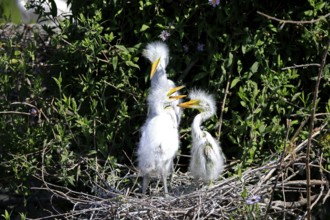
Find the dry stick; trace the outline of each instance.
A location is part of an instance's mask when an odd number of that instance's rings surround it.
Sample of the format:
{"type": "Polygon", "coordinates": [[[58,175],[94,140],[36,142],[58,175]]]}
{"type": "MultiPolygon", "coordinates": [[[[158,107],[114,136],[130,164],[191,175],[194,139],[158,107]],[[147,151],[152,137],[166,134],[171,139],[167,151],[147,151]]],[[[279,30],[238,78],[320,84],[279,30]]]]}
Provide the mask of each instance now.
{"type": "Polygon", "coordinates": [[[309,166],[310,158],[310,153],[311,143],[314,126],[315,113],[316,109],[318,96],[319,88],[320,83],[323,71],[326,61],[328,51],[330,44],[330,36],[329,38],[323,54],[321,64],[319,68],[317,79],[315,86],[314,94],[313,98],[312,111],[310,119],[309,135],[307,144],[306,153],[306,169],[307,189],[307,219],[310,220],[311,218],[311,199],[310,178],[310,164],[309,166]]]}
{"type": "Polygon", "coordinates": [[[30,116],[31,114],[30,113],[15,111],[1,111],[0,114],[12,114],[25,115],[30,116]]]}
{"type": "MultiPolygon", "coordinates": [[[[287,128],[285,143],[285,147],[284,145],[283,153],[281,157],[280,168],[280,172],[282,176],[282,193],[284,201],[285,203],[286,201],[286,199],[284,185],[284,175],[283,168],[282,163],[283,165],[284,156],[286,152],[287,148],[287,146],[286,146],[288,142],[290,129],[291,127],[291,120],[288,119],[286,120],[287,128]]],[[[283,219],[285,220],[286,216],[286,214],[284,211],[283,215],[283,219]]],[[[275,192],[275,191],[276,190],[272,191],[275,192]]],[[[286,207],[283,208],[286,209],[286,207]]]]}
{"type": "Polygon", "coordinates": [[[301,21],[285,20],[276,18],[266,14],[259,11],[257,11],[257,14],[261,15],[269,19],[277,21],[284,24],[312,24],[320,21],[330,16],[330,13],[327,14],[323,16],[318,17],[320,18],[310,20],[308,21],[301,21]]]}
{"type": "Polygon", "coordinates": [[[34,105],[31,104],[27,102],[14,102],[10,104],[13,105],[25,105],[30,107],[36,109],[39,115],[40,118],[40,113],[42,114],[47,121],[47,122],[51,121],[49,119],[42,110],[40,107],[40,109],[34,105]]]}
{"type": "MultiPolygon", "coordinates": [[[[94,117],[93,124],[93,143],[95,150],[95,167],[96,173],[99,173],[98,168],[98,146],[96,140],[96,121],[94,117]]],[[[95,179],[96,184],[98,181],[98,177],[96,174],[95,179]]]]}
{"type": "Polygon", "coordinates": [[[294,64],[294,66],[284,67],[286,68],[281,68],[281,70],[295,69],[298,68],[305,68],[313,66],[320,67],[320,64],[318,63],[313,63],[309,64],[302,64],[298,65],[294,64]]]}
{"type": "MultiPolygon", "coordinates": [[[[313,106],[311,115],[310,119],[310,123],[309,136],[307,144],[306,155],[306,168],[307,190],[307,216],[308,220],[312,219],[311,218],[311,202],[310,181],[310,169],[309,162],[311,139],[312,139],[314,124],[315,114],[319,87],[322,74],[325,64],[328,50],[330,45],[330,39],[329,37],[322,59],[321,64],[319,68],[317,81],[315,87],[313,99],[313,106]]],[[[259,11],[257,11],[257,13],[269,19],[277,21],[283,24],[312,24],[321,21],[330,16],[330,12],[324,16],[322,16],[317,19],[313,19],[309,21],[296,21],[279,19],[268,15],[263,13],[259,11]]]]}
{"type": "Polygon", "coordinates": [[[233,58],[233,59],[231,67],[229,74],[227,83],[223,100],[221,108],[220,116],[219,121],[218,138],[217,138],[219,142],[220,139],[222,126],[223,120],[223,115],[226,102],[227,96],[229,92],[229,89],[231,77],[234,68],[233,68],[236,61],[236,56],[234,53],[233,58]]]}
{"type": "MultiPolygon", "coordinates": [[[[279,165],[280,172],[278,173],[274,183],[273,188],[270,199],[269,200],[266,211],[264,218],[266,220],[267,220],[268,215],[271,205],[274,195],[276,187],[277,184],[281,173],[283,174],[283,169],[282,165],[284,160],[286,151],[286,147],[288,140],[289,133],[291,126],[291,120],[288,120],[287,118],[286,125],[287,125],[286,138],[285,138],[283,150],[280,158],[279,165]]],[[[285,197],[284,192],[283,193],[284,199],[285,197]]],[[[284,212],[284,216],[285,218],[285,214],[284,212]]],[[[284,191],[284,188],[283,190],[284,191]]]]}
{"type": "Polygon", "coordinates": [[[316,199],[311,206],[311,209],[313,209],[313,208],[319,201],[323,195],[324,193],[324,185],[328,184],[327,183],[326,179],[325,181],[324,179],[324,175],[322,170],[322,166],[323,154],[321,154],[321,156],[319,164],[319,173],[322,175],[320,175],[322,180],[320,180],[325,182],[325,183],[321,185],[321,192],[320,192],[318,197],[316,199]]]}

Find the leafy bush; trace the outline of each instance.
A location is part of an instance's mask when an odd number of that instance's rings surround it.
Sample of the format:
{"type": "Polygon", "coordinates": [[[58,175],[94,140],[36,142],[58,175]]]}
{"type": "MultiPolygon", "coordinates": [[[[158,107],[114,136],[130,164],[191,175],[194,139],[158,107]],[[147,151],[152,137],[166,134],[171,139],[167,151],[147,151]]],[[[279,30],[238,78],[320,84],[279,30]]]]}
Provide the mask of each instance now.
{"type": "MultiPolygon", "coordinates": [[[[31,186],[36,184],[34,177],[44,175],[49,181],[76,188],[89,184],[91,176],[96,177],[99,169],[113,169],[118,164],[135,162],[135,151],[139,137],[139,130],[146,116],[146,97],[149,86],[147,74],[149,66],[148,62],[140,57],[146,43],[163,38],[171,49],[171,60],[167,71],[170,78],[188,88],[201,87],[216,95],[218,106],[218,116],[203,125],[219,138],[228,159],[240,159],[244,167],[260,163],[275,155],[279,155],[285,144],[286,128],[286,119],[291,119],[290,137],[295,132],[310,113],[317,67],[313,66],[302,68],[286,68],[294,65],[320,63],[323,50],[329,34],[326,19],[306,25],[296,24],[285,24],[267,18],[257,13],[259,11],[284,20],[311,20],[329,13],[330,6],[328,2],[311,0],[301,2],[273,1],[266,4],[262,1],[221,1],[220,5],[213,7],[206,0],[154,1],[100,1],[94,0],[83,5],[78,1],[72,1],[74,19],[61,21],[59,33],[51,35],[47,48],[42,47],[37,40],[25,40],[23,36],[1,41],[0,50],[0,141],[2,178],[7,178],[7,183],[17,192],[28,194],[31,186]],[[218,130],[220,121],[222,130],[218,130]]],[[[326,65],[319,95],[318,112],[329,113],[329,65],[326,65]]],[[[194,113],[186,111],[182,124],[181,152],[189,153],[189,128],[194,113]]],[[[297,138],[307,139],[307,128],[303,127],[297,138]]]]}

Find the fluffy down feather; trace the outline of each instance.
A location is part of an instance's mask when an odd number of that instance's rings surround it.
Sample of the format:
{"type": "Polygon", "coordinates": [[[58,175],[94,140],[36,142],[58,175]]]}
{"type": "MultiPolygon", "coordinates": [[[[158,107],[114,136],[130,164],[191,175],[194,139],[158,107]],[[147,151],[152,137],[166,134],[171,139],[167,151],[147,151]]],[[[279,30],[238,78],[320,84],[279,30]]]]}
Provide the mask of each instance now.
{"type": "Polygon", "coordinates": [[[209,133],[201,129],[201,124],[208,119],[213,116],[216,112],[216,104],[215,100],[213,96],[201,90],[195,90],[190,91],[189,96],[190,100],[195,100],[195,103],[187,107],[197,109],[201,112],[194,118],[192,125],[192,138],[191,159],[189,169],[193,176],[197,179],[201,179],[204,181],[208,181],[210,182],[218,178],[224,169],[225,157],[219,144],[217,140],[209,133]]]}

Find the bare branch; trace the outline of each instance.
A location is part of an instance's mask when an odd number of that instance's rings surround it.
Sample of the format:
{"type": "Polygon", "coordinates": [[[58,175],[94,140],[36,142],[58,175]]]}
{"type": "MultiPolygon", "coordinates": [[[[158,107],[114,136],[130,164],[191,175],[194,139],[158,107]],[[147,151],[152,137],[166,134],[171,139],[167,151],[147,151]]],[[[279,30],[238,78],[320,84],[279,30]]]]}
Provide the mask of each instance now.
{"type": "Polygon", "coordinates": [[[313,97],[312,110],[310,118],[309,134],[306,151],[306,170],[307,190],[307,219],[311,220],[311,193],[310,176],[311,178],[310,169],[310,153],[312,137],[314,129],[315,116],[316,112],[317,103],[319,88],[320,82],[322,77],[323,71],[325,65],[328,52],[330,45],[330,38],[329,38],[326,46],[324,49],[320,67],[319,68],[317,79],[315,86],[314,93],[313,97]]]}
{"type": "Polygon", "coordinates": [[[318,63],[313,63],[309,64],[305,64],[297,65],[296,64],[293,66],[282,68],[280,69],[282,70],[295,69],[300,68],[315,67],[320,67],[320,64],[318,63]]]}
{"type": "Polygon", "coordinates": [[[320,21],[324,20],[328,17],[330,16],[330,13],[327,14],[316,19],[314,19],[307,21],[301,21],[287,20],[279,19],[275,17],[271,16],[259,11],[257,11],[257,15],[258,14],[267,18],[271,20],[277,21],[277,22],[285,24],[299,24],[297,25],[304,24],[311,24],[316,23],[320,21]]]}

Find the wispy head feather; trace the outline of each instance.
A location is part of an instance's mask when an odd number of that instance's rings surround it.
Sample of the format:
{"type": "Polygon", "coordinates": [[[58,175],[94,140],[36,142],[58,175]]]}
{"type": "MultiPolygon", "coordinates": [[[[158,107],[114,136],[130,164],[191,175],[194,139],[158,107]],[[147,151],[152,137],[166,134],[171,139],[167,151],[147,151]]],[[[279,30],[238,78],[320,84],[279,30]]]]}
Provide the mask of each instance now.
{"type": "Polygon", "coordinates": [[[214,96],[202,90],[198,89],[194,89],[190,91],[188,97],[192,100],[197,100],[201,101],[199,103],[201,111],[208,111],[211,115],[215,114],[216,110],[216,104],[214,96]]]}
{"type": "Polygon", "coordinates": [[[166,44],[162,42],[158,41],[154,42],[148,43],[142,54],[145,57],[152,63],[154,63],[159,57],[160,59],[160,63],[164,69],[167,65],[169,61],[169,50],[166,44]]]}

